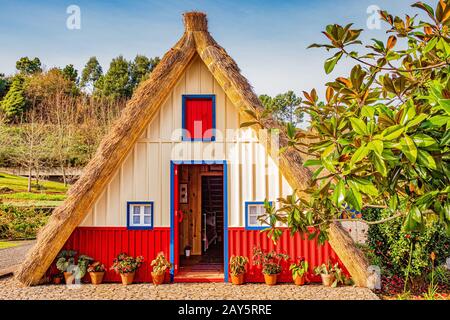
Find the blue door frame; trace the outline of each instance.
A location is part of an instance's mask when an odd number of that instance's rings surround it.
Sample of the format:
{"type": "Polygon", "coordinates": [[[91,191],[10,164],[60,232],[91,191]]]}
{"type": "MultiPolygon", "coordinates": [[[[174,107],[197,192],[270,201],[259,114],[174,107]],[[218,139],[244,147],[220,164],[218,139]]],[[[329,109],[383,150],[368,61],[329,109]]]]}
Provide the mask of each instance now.
{"type": "MultiPolygon", "coordinates": [[[[213,164],[223,165],[223,179],[224,183],[223,190],[223,199],[224,209],[223,226],[224,230],[223,237],[223,242],[224,252],[223,256],[224,260],[224,282],[228,282],[228,192],[227,188],[228,184],[227,165],[226,160],[171,160],[170,169],[170,261],[175,261],[175,251],[174,253],[175,245],[175,238],[174,225],[175,221],[174,200],[178,200],[174,198],[174,171],[175,165],[192,164],[192,165],[213,164]]],[[[172,282],[174,279],[174,267],[173,266],[170,272],[172,282]]]]}

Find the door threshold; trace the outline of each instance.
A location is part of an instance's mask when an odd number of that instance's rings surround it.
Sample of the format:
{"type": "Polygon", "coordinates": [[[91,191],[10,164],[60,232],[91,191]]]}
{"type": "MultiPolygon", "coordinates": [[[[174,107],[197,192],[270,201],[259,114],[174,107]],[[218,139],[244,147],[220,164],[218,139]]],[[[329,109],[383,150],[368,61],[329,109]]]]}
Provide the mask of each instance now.
{"type": "Polygon", "coordinates": [[[182,271],[175,275],[174,278],[174,282],[179,282],[177,283],[186,282],[192,283],[199,282],[224,282],[224,276],[223,272],[214,272],[196,271],[198,272],[192,271],[182,271]]]}

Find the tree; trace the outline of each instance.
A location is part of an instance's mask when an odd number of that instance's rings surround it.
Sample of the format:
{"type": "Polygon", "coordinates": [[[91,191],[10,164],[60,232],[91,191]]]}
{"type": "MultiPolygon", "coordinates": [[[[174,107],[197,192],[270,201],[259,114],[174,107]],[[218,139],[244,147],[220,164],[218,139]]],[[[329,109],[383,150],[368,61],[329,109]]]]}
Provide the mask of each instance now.
{"type": "Polygon", "coordinates": [[[37,73],[42,72],[41,62],[39,58],[35,57],[35,58],[31,60],[27,57],[21,57],[16,63],[16,68],[20,73],[25,75],[29,75],[37,73]]]}
{"type": "Polygon", "coordinates": [[[24,79],[19,76],[15,76],[8,91],[6,95],[0,103],[0,108],[4,113],[6,118],[9,122],[16,121],[20,118],[25,111],[26,107],[26,99],[24,93],[24,79]]]}
{"type": "Polygon", "coordinates": [[[128,98],[131,96],[132,90],[130,83],[129,63],[123,56],[119,56],[111,61],[110,66],[106,74],[100,77],[98,81],[95,83],[95,87],[94,94],[99,97],[115,100],[123,98],[128,98]]]}
{"type": "MultiPolygon", "coordinates": [[[[428,21],[418,23],[407,14],[405,18],[395,17],[383,10],[379,15],[388,25],[390,35],[386,41],[374,40],[368,47],[370,53],[358,54],[358,48],[363,44],[359,37],[363,30],[353,29],[351,24],[344,27],[336,24],[327,26],[324,33],[330,43],[310,45],[336,52],[324,63],[325,73],[331,73],[339,60],[344,57],[354,60],[355,64],[349,76],[342,76],[327,84],[326,101],[320,102],[315,89],[303,93],[306,99],[302,105],[302,110],[311,116],[311,131],[305,132],[288,123],[285,130],[289,140],[289,146],[308,158],[304,165],[313,168],[312,180],[309,188],[297,192],[291,196],[281,199],[281,209],[268,213],[269,217],[263,217],[272,224],[267,230],[275,241],[281,234],[276,225],[277,220],[287,223],[292,232],[303,232],[323,243],[327,239],[336,222],[343,220],[341,215],[352,210],[360,211],[365,207],[381,207],[388,215],[383,219],[367,223],[378,224],[401,218],[404,231],[421,232],[428,224],[438,223],[445,227],[450,236],[450,129],[450,77],[448,72],[450,57],[450,5],[445,1],[439,1],[436,10],[420,2],[412,5],[426,12],[428,21]],[[397,46],[397,38],[403,38],[408,50],[397,46]]],[[[358,249],[335,243],[333,248],[341,258],[346,257],[350,261],[358,255],[358,249]]],[[[364,266],[355,266],[355,273],[365,274],[364,266]]]]}
{"type": "Polygon", "coordinates": [[[283,123],[291,123],[295,126],[298,126],[303,120],[304,114],[300,107],[302,99],[298,97],[293,91],[290,90],[285,93],[279,94],[273,98],[267,95],[262,95],[259,97],[264,107],[269,110],[276,119],[283,123]]]}
{"type": "Polygon", "coordinates": [[[9,80],[3,73],[0,73],[0,102],[4,96],[5,96],[8,91],[10,85],[9,80]]]}
{"type": "Polygon", "coordinates": [[[103,73],[102,68],[98,61],[96,57],[94,56],[89,59],[84,68],[82,71],[81,79],[80,84],[81,87],[86,87],[87,85],[94,86],[94,85],[99,79],[102,75],[103,73]]]}
{"type": "Polygon", "coordinates": [[[23,120],[21,126],[17,126],[14,128],[15,132],[13,140],[14,150],[13,158],[18,166],[25,168],[28,173],[28,184],[27,191],[32,192],[32,183],[33,171],[38,185],[39,173],[47,156],[48,158],[50,144],[48,142],[47,126],[33,109],[27,113],[27,118],[23,120]]]}
{"type": "Polygon", "coordinates": [[[150,74],[159,62],[159,57],[151,58],[150,59],[143,55],[137,55],[134,60],[134,61],[130,63],[130,79],[132,91],[138,86],[140,82],[148,78],[150,74]]]}
{"type": "Polygon", "coordinates": [[[70,65],[66,65],[62,70],[62,73],[65,79],[66,79],[76,84],[78,83],[78,71],[74,68],[73,64],[68,64],[70,65]]]}

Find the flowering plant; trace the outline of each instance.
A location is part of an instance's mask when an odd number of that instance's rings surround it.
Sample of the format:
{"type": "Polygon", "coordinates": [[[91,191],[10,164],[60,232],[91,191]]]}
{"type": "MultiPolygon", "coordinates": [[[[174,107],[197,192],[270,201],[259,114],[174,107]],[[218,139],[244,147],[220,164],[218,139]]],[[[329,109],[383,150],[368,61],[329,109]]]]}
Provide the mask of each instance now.
{"type": "Polygon", "coordinates": [[[153,273],[160,275],[164,274],[166,270],[171,268],[173,266],[172,265],[165,257],[163,252],[160,252],[155,259],[151,262],[151,266],[153,267],[153,273]]]}
{"type": "Polygon", "coordinates": [[[289,256],[285,254],[274,252],[276,251],[265,252],[260,248],[254,248],[253,253],[253,261],[254,259],[253,265],[262,265],[262,273],[267,275],[271,275],[278,274],[282,271],[281,260],[287,261],[289,258],[289,256]]]}
{"type": "Polygon", "coordinates": [[[113,270],[117,273],[123,274],[135,272],[141,265],[143,263],[144,259],[141,255],[135,258],[131,256],[129,256],[125,253],[121,253],[113,260],[113,264],[109,270],[113,270]]]}
{"type": "Polygon", "coordinates": [[[87,271],[88,272],[105,272],[106,270],[105,266],[98,261],[95,261],[95,262],[89,265],[87,271]]]}

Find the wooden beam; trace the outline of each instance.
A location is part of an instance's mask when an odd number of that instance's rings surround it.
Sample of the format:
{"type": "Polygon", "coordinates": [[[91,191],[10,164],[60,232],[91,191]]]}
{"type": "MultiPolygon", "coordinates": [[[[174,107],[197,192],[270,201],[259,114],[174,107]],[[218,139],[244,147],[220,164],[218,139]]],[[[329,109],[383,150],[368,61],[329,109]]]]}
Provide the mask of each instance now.
{"type": "Polygon", "coordinates": [[[128,103],[121,116],[115,123],[109,134],[105,137],[95,155],[86,167],[82,176],[70,190],[68,197],[62,205],[57,208],[46,225],[38,235],[37,242],[26,258],[16,276],[19,281],[27,285],[34,285],[39,283],[61,249],[74,230],[82,221],[111,179],[144,131],[155,116],[160,107],[196,53],[192,35],[186,32],[181,40],[166,54],[151,75],[150,79],[140,85],[136,92],[128,103]]]}

